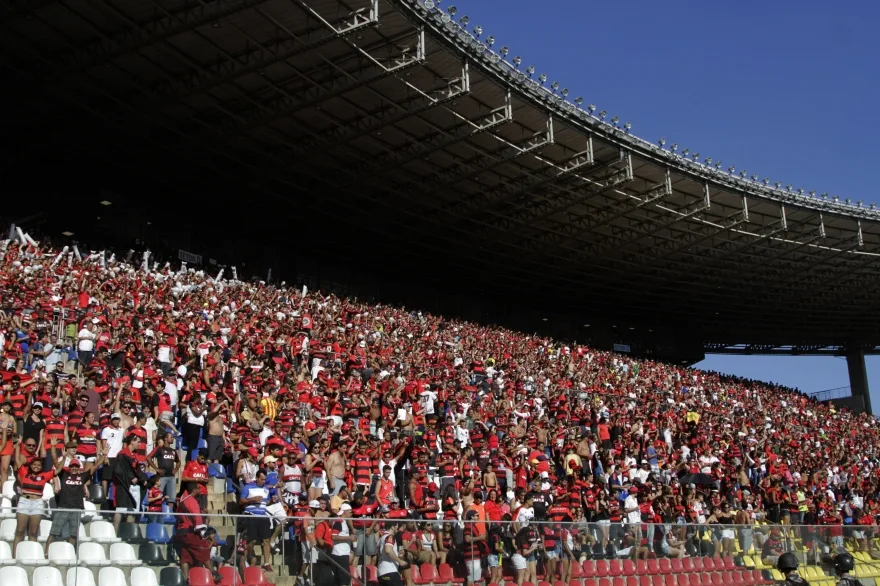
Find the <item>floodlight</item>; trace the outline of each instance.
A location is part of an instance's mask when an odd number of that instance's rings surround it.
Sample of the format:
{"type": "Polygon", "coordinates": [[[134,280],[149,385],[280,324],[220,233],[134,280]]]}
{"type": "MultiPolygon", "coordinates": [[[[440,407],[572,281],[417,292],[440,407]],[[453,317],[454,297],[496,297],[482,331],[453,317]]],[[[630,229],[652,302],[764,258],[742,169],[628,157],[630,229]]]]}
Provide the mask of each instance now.
{"type": "Polygon", "coordinates": [[[720,170],[722,166],[722,162],[720,161],[718,161],[715,166],[716,170],[720,170]]]}
{"type": "Polygon", "coordinates": [[[816,194],[815,190],[812,190],[808,192],[811,197],[815,197],[816,195],[816,194]]]}
{"type": "Polygon", "coordinates": [[[594,111],[595,113],[596,108],[595,104],[591,104],[588,106],[588,110],[591,115],[594,111]]]}
{"type": "Polygon", "coordinates": [[[763,180],[764,185],[768,185],[770,181],[768,177],[765,177],[763,180]]]}
{"type": "Polygon", "coordinates": [[[559,88],[559,83],[555,81],[551,84],[551,87],[554,92],[558,90],[559,88]]]}
{"type": "Polygon", "coordinates": [[[476,25],[476,26],[474,30],[475,35],[478,37],[482,34],[483,30],[481,26],[482,25],[476,25]]]}
{"type": "Polygon", "coordinates": [[[659,139],[658,143],[661,148],[665,145],[666,141],[666,139],[662,137],[659,139]]]}
{"type": "Polygon", "coordinates": [[[429,10],[433,9],[435,5],[433,0],[425,0],[424,3],[425,8],[429,10]]]}
{"type": "Polygon", "coordinates": [[[857,200],[857,205],[860,209],[863,206],[863,202],[864,201],[860,200],[858,202],[857,200]]]}
{"type": "Polygon", "coordinates": [[[790,184],[789,183],[786,187],[787,191],[791,192],[792,190],[792,185],[790,184]]]}
{"type": "Polygon", "coordinates": [[[757,174],[753,174],[751,177],[751,180],[757,182],[758,180],[758,176],[757,174]]]}
{"type": "Polygon", "coordinates": [[[745,170],[744,170],[740,172],[740,177],[744,179],[746,178],[747,174],[745,170]]]}
{"type": "Polygon", "coordinates": [[[599,117],[604,120],[605,119],[607,115],[607,111],[605,110],[603,110],[599,112],[599,117]]]}
{"type": "Polygon", "coordinates": [[[459,21],[462,26],[466,28],[466,27],[469,22],[469,18],[466,14],[465,16],[461,17],[459,21]]]}
{"type": "Polygon", "coordinates": [[[821,195],[821,198],[827,200],[829,194],[827,192],[823,192],[821,195]]]}
{"type": "Polygon", "coordinates": [[[624,128],[628,131],[630,130],[632,126],[631,122],[628,121],[624,124],[624,128]]]}
{"type": "Polygon", "coordinates": [[[619,122],[619,117],[615,115],[612,119],[611,122],[612,120],[613,125],[617,126],[617,125],[619,122]]]}
{"type": "Polygon", "coordinates": [[[457,7],[454,5],[452,5],[447,8],[447,12],[451,15],[454,16],[457,12],[457,7]]]}
{"type": "Polygon", "coordinates": [[[801,195],[805,194],[804,193],[804,189],[803,188],[799,188],[798,190],[798,194],[801,195]]]}
{"type": "Polygon", "coordinates": [[[733,174],[735,171],[735,166],[731,166],[728,168],[728,172],[731,174],[733,174]]]}
{"type": "Polygon", "coordinates": [[[547,76],[547,75],[543,73],[538,77],[540,83],[543,84],[546,82],[547,76]]]}
{"type": "Polygon", "coordinates": [[[774,186],[778,189],[780,188],[781,184],[782,183],[778,181],[774,183],[774,186]]]}
{"type": "MultiPolygon", "coordinates": [[[[521,57],[520,56],[516,56],[513,60],[513,64],[518,68],[522,61],[521,57]]],[[[508,48],[503,46],[502,50],[502,54],[507,54],[503,52],[508,48]]]]}
{"type": "Polygon", "coordinates": [[[851,202],[850,198],[846,198],[845,201],[845,203],[849,205],[851,202]]]}
{"type": "Polygon", "coordinates": [[[564,97],[562,98],[566,98],[569,93],[569,89],[565,88],[561,91],[561,95],[564,97]]]}
{"type": "Polygon", "coordinates": [[[582,105],[583,101],[583,98],[579,96],[577,97],[576,97],[574,101],[578,106],[582,105]]]}
{"type": "Polygon", "coordinates": [[[490,36],[486,38],[486,43],[490,48],[494,43],[495,39],[494,36],[490,36]]]}
{"type": "Polygon", "coordinates": [[[682,154],[683,156],[687,156],[689,152],[689,148],[685,148],[682,152],[682,154]]]}
{"type": "Polygon", "coordinates": [[[678,147],[677,143],[673,143],[673,144],[671,147],[672,152],[676,152],[678,148],[678,147]]]}
{"type": "Polygon", "coordinates": [[[535,67],[533,65],[529,65],[526,71],[530,78],[534,73],[535,71],[535,67]]]}
{"type": "Polygon", "coordinates": [[[710,166],[713,160],[711,157],[707,157],[706,159],[705,157],[705,163],[710,166]]]}
{"type": "Polygon", "coordinates": [[[692,156],[695,161],[699,160],[700,156],[699,152],[694,152],[692,156]]]}
{"type": "Polygon", "coordinates": [[[836,196],[836,194],[833,198],[834,202],[839,202],[839,196],[836,196]]]}
{"type": "Polygon", "coordinates": [[[876,204],[875,203],[871,203],[870,205],[870,209],[873,210],[877,209],[876,208],[876,204]]]}
{"type": "Polygon", "coordinates": [[[501,55],[504,57],[506,57],[507,56],[509,52],[509,48],[507,46],[503,46],[500,50],[501,55]]]}

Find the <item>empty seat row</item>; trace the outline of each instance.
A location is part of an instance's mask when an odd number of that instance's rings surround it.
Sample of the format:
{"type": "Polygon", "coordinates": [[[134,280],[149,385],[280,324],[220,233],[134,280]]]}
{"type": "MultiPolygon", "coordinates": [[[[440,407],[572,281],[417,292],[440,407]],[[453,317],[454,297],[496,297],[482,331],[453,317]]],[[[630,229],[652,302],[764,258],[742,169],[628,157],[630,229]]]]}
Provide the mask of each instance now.
{"type": "Polygon", "coordinates": [[[595,577],[641,575],[725,571],[738,569],[731,557],[716,559],[709,557],[694,557],[692,558],[656,558],[644,560],[587,560],[582,563],[572,563],[572,569],[573,577],[595,577]]]}
{"type": "MultiPolygon", "coordinates": [[[[604,577],[600,578],[586,578],[582,580],[572,580],[567,584],[561,581],[554,582],[551,586],[723,586],[733,585],[756,586],[762,586],[772,584],[772,580],[765,579],[759,572],[735,570],[729,571],[705,573],[628,576],[604,577]]],[[[540,581],[537,586],[550,586],[550,582],[540,581]]],[[[516,586],[516,582],[508,581],[502,586],[516,586]]],[[[535,586],[526,581],[522,586],[535,586]]],[[[488,586],[499,586],[494,583],[488,586]]]]}
{"type": "Polygon", "coordinates": [[[61,541],[50,544],[48,550],[48,558],[45,554],[43,545],[37,542],[23,541],[19,543],[13,557],[10,545],[3,540],[0,544],[0,565],[8,565],[19,564],[27,566],[40,566],[50,564],[60,566],[74,566],[78,565],[95,566],[107,566],[112,564],[119,566],[134,566],[143,564],[135,552],[133,546],[127,543],[111,543],[109,559],[105,555],[104,547],[100,544],[95,542],[84,542],[79,544],[78,552],[70,542],[61,541]]]}
{"type": "MultiPolygon", "coordinates": [[[[4,586],[126,586],[160,586],[153,569],[146,568],[133,568],[130,581],[126,579],[125,573],[120,568],[112,567],[101,568],[96,582],[94,573],[89,568],[75,567],[68,568],[64,573],[56,567],[44,566],[36,568],[29,582],[27,572],[24,568],[14,566],[0,567],[0,583],[4,586]]],[[[183,581],[181,576],[181,586],[183,581]]]]}
{"type": "MultiPolygon", "coordinates": [[[[115,543],[122,540],[117,536],[115,529],[112,523],[105,521],[94,521],[89,524],[89,529],[87,533],[84,525],[81,524],[79,530],[79,541],[95,541],[99,543],[115,543]]],[[[14,537],[17,521],[14,519],[4,519],[0,524],[0,540],[12,541],[14,537]]],[[[52,525],[52,521],[43,519],[40,523],[38,538],[38,542],[45,542],[48,538],[52,525]]]]}

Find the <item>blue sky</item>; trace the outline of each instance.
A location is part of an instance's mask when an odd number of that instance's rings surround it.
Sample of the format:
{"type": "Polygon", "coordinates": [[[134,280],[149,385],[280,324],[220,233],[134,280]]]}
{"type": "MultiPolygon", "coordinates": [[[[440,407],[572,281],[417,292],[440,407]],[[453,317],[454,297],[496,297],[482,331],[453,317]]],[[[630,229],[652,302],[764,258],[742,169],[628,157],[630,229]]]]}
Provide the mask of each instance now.
{"type": "MultiPolygon", "coordinates": [[[[875,170],[880,156],[880,75],[880,39],[874,29],[880,18],[880,2],[829,3],[816,1],[660,2],[633,0],[619,5],[565,0],[444,0],[440,7],[457,6],[457,17],[468,14],[472,27],[478,24],[501,45],[510,47],[510,57],[521,55],[524,68],[531,64],[574,95],[632,123],[632,133],[652,141],[662,138],[729,166],[804,189],[880,204],[875,170]]],[[[845,360],[832,358],[746,357],[711,356],[698,366],[788,384],[809,392],[848,385],[845,360]]],[[[880,409],[880,359],[867,359],[874,406],[880,409]]]]}

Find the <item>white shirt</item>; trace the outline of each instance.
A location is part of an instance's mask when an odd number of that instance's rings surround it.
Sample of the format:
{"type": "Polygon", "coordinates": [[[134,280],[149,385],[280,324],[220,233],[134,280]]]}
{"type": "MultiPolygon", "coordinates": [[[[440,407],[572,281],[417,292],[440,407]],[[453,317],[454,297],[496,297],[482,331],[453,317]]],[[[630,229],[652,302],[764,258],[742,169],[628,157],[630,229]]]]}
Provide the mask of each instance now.
{"type": "Polygon", "coordinates": [[[522,527],[526,527],[529,523],[534,517],[534,512],[533,508],[529,507],[521,507],[517,513],[515,521],[522,527]]]}
{"type": "MultiPolygon", "coordinates": [[[[334,540],[334,544],[331,553],[332,555],[345,556],[349,556],[351,552],[351,546],[350,542],[338,542],[334,540]]],[[[337,535],[340,537],[348,537],[350,533],[347,521],[343,521],[340,523],[341,527],[339,532],[337,535]]]]}
{"type": "Polygon", "coordinates": [[[107,458],[115,458],[121,450],[123,446],[123,441],[124,431],[121,427],[116,428],[111,425],[103,429],[100,438],[107,441],[108,451],[107,458]]]}
{"type": "Polygon", "coordinates": [[[78,351],[89,352],[94,350],[94,342],[96,338],[95,334],[86,328],[83,328],[78,335],[78,351]]]}
{"type": "Polygon", "coordinates": [[[631,494],[624,500],[624,510],[629,509],[635,507],[635,511],[627,513],[627,519],[630,524],[639,523],[641,522],[641,515],[639,507],[638,500],[636,496],[631,494]]]}

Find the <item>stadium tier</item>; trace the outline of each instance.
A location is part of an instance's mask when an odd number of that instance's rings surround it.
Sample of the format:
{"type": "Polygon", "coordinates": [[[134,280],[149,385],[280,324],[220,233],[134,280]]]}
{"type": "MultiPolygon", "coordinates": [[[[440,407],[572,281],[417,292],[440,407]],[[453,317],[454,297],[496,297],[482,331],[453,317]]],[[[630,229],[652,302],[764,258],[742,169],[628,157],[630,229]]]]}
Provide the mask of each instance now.
{"type": "Polygon", "coordinates": [[[453,582],[602,584],[611,583],[761,583],[782,576],[771,572],[783,554],[792,551],[813,577],[831,581],[830,565],[844,551],[860,556],[862,577],[874,576],[880,478],[876,419],[823,404],[787,388],[730,378],[398,307],[374,305],[312,291],[238,281],[180,266],[160,267],[145,255],[137,265],[103,255],[47,249],[24,234],[23,241],[3,241],[0,277],[3,402],[0,411],[0,482],[4,493],[0,556],[18,565],[0,570],[11,582],[42,579],[87,585],[121,577],[139,583],[148,567],[161,583],[194,576],[208,583],[258,570],[276,583],[336,583],[355,568],[368,583],[392,570],[409,585],[453,582]],[[400,546],[391,557],[382,552],[386,541],[400,546]]]}
{"type": "Polygon", "coordinates": [[[868,586],[880,578],[880,430],[871,414],[863,356],[879,352],[880,214],[874,207],[800,190],[714,162],[671,142],[641,140],[617,116],[576,97],[449,4],[433,0],[163,0],[150,3],[31,0],[0,6],[0,65],[11,91],[0,92],[6,141],[19,147],[4,157],[3,223],[16,224],[0,246],[0,586],[473,586],[756,586],[784,581],[829,586],[852,576],[868,586]],[[856,410],[843,409],[784,387],[689,369],[706,352],[846,355],[856,410]],[[381,303],[311,285],[292,288],[266,277],[267,268],[281,275],[322,274],[334,283],[367,282],[381,303]],[[250,263],[247,280],[206,260],[212,253],[250,263]],[[175,251],[158,260],[147,248],[175,251]]]}

